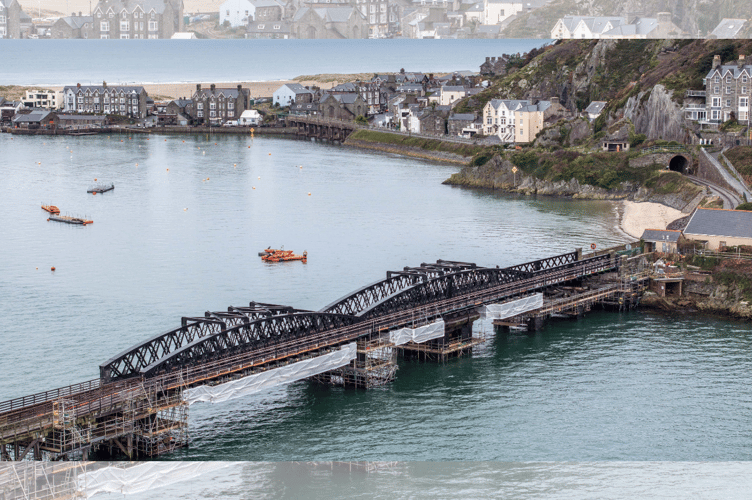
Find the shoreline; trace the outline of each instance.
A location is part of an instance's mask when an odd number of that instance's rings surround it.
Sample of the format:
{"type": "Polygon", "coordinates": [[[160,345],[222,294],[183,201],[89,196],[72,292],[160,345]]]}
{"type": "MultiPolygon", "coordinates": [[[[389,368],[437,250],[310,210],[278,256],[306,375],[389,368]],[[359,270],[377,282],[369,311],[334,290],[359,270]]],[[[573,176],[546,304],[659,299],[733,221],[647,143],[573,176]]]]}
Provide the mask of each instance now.
{"type": "Polygon", "coordinates": [[[664,230],[672,222],[687,215],[678,210],[659,203],[649,202],[638,202],[623,200],[619,204],[619,210],[620,218],[619,229],[629,236],[639,240],[643,233],[646,229],[655,229],[664,230]]]}

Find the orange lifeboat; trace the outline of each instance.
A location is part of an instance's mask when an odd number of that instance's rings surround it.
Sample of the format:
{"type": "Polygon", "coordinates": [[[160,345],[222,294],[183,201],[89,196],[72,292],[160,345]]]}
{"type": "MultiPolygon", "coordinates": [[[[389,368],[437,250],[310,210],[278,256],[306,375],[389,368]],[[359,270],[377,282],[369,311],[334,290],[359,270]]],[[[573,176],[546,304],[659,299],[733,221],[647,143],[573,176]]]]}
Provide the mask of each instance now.
{"type": "Polygon", "coordinates": [[[264,252],[268,252],[261,257],[263,261],[268,262],[302,261],[307,264],[307,252],[305,252],[301,255],[297,255],[292,252],[294,251],[286,250],[276,250],[268,249],[264,252]]]}
{"type": "Polygon", "coordinates": [[[56,206],[52,205],[42,205],[41,208],[46,211],[52,214],[58,214],[60,213],[60,209],[56,206]]]}

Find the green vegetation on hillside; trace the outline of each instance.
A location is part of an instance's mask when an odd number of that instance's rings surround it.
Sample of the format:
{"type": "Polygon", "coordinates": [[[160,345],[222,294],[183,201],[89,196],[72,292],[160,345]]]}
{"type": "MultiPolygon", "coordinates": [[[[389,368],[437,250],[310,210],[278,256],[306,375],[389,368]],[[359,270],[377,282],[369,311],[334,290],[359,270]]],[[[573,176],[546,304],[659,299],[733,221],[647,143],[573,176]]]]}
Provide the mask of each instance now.
{"type": "Polygon", "coordinates": [[[392,133],[367,130],[357,130],[348,137],[348,140],[358,140],[368,142],[420,148],[429,151],[437,151],[458,154],[458,155],[470,157],[486,149],[478,145],[447,142],[439,140],[407,136],[392,133]]]}
{"type": "Polygon", "coordinates": [[[748,185],[752,184],[752,146],[737,146],[725,152],[724,154],[734,167],[744,178],[748,185]]]}

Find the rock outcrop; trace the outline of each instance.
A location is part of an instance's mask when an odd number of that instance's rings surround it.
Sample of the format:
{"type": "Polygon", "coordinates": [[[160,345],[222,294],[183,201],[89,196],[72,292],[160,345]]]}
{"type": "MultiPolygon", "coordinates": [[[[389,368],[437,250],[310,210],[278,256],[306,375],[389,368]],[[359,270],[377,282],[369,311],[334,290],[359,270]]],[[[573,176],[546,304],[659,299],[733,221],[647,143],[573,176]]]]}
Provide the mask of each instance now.
{"type": "Polygon", "coordinates": [[[645,134],[648,140],[655,139],[661,139],[671,141],[683,141],[686,136],[685,123],[680,106],[672,100],[673,91],[667,91],[663,85],[659,84],[651,89],[641,91],[635,96],[630,97],[627,101],[623,113],[625,118],[629,119],[634,125],[636,134],[645,134]]]}

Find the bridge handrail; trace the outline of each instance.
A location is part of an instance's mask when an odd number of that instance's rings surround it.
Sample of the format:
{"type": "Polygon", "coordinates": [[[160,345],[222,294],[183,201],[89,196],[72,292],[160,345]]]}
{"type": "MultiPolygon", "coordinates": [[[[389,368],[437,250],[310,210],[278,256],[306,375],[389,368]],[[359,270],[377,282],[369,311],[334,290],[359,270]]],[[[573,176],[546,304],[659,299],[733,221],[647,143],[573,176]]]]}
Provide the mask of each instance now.
{"type": "Polygon", "coordinates": [[[100,378],[87,381],[34,394],[0,402],[0,414],[39,404],[45,402],[55,400],[60,398],[95,389],[100,386],[100,378]]]}

